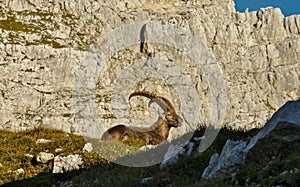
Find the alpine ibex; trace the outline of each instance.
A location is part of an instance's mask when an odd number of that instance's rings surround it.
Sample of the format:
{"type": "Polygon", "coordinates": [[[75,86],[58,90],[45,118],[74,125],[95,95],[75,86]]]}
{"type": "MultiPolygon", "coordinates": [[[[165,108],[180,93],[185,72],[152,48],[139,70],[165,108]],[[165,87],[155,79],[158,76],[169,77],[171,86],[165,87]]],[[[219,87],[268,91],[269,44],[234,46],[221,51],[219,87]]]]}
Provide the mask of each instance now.
{"type": "Polygon", "coordinates": [[[147,128],[138,127],[132,126],[118,125],[111,128],[106,131],[101,139],[108,139],[112,138],[119,141],[124,141],[132,139],[141,141],[147,144],[156,145],[161,143],[167,139],[169,134],[170,127],[176,127],[180,126],[183,120],[176,112],[173,106],[170,101],[163,97],[152,94],[148,92],[143,91],[141,92],[134,92],[129,96],[129,100],[134,96],[142,96],[146,97],[150,99],[148,107],[155,101],[164,111],[164,115],[159,115],[158,119],[151,127],[147,128]]]}

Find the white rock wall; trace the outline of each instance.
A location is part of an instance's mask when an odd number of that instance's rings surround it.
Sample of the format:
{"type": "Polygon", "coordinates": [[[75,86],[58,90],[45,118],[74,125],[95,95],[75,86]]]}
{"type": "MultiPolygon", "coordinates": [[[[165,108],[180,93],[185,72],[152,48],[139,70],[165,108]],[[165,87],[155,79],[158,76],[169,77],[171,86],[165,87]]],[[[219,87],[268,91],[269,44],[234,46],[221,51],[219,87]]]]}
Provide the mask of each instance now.
{"type": "MultiPolygon", "coordinates": [[[[78,126],[74,117],[79,112],[72,107],[73,97],[74,75],[89,48],[95,41],[108,32],[124,24],[140,21],[159,21],[163,23],[170,23],[182,28],[191,30],[210,49],[221,66],[224,74],[227,94],[227,109],[224,125],[234,128],[248,129],[264,125],[267,119],[282,105],[287,101],[299,98],[300,94],[299,84],[300,78],[299,56],[300,50],[300,15],[285,18],[279,9],[263,9],[257,12],[236,13],[232,0],[216,0],[196,1],[195,5],[179,1],[114,0],[110,1],[65,1],[61,0],[47,1],[40,0],[30,1],[15,0],[11,1],[6,0],[0,4],[0,128],[12,130],[23,130],[38,125],[43,125],[60,129],[70,132],[81,132],[85,130],[78,126]]],[[[168,60],[180,68],[180,72],[170,71],[173,75],[177,73],[178,81],[183,81],[182,77],[188,76],[198,92],[200,111],[199,125],[208,123],[209,86],[201,68],[194,66],[190,59],[186,57],[179,51],[164,46],[153,44],[147,44],[144,54],[139,52],[139,45],[133,46],[127,50],[121,51],[107,62],[107,67],[100,73],[94,98],[96,107],[105,129],[120,122],[127,123],[133,123],[130,118],[142,116],[141,121],[148,120],[147,124],[151,124],[155,118],[151,121],[146,109],[147,100],[136,100],[131,106],[123,107],[122,103],[127,102],[125,96],[119,101],[115,101],[119,107],[113,107],[111,100],[114,96],[111,88],[119,73],[141,59],[147,59],[148,52],[153,52],[156,58],[168,60]],[[125,115],[120,119],[116,119],[115,109],[125,115]]],[[[156,92],[170,98],[176,107],[180,110],[180,105],[176,93],[172,92],[172,86],[166,86],[164,81],[154,80],[143,81],[130,90],[143,89],[156,92]]],[[[155,113],[157,109],[151,109],[150,113],[155,113]]]]}

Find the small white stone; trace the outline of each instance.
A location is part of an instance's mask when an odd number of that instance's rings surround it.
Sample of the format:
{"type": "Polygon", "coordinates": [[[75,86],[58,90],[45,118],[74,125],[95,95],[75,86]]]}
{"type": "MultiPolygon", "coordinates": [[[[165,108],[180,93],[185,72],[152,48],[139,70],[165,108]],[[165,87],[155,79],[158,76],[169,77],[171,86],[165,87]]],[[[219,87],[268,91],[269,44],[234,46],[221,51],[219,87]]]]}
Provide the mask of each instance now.
{"type": "Polygon", "coordinates": [[[138,149],[141,151],[145,151],[158,147],[155,145],[146,145],[141,147],[138,149]]]}
{"type": "Polygon", "coordinates": [[[36,144],[44,143],[48,143],[52,141],[51,140],[47,140],[42,138],[40,140],[39,138],[36,142],[36,144]]]}
{"type": "Polygon", "coordinates": [[[200,136],[202,137],[196,137],[192,138],[195,140],[193,141],[199,141],[205,139],[205,136],[200,136]]]}
{"type": "Polygon", "coordinates": [[[25,154],[23,155],[29,158],[33,158],[34,156],[30,154],[25,154]]]}
{"type": "Polygon", "coordinates": [[[59,148],[55,149],[55,151],[56,153],[61,152],[62,152],[63,149],[62,148],[59,148]]]}
{"type": "Polygon", "coordinates": [[[52,160],[54,157],[54,155],[50,153],[42,152],[40,152],[37,156],[36,158],[37,162],[46,163],[50,160],[52,160]]]}
{"type": "Polygon", "coordinates": [[[20,174],[24,174],[24,172],[25,172],[23,168],[19,168],[18,170],[17,168],[17,173],[20,174]]]}
{"type": "Polygon", "coordinates": [[[85,152],[83,151],[91,152],[93,149],[93,145],[90,143],[86,143],[83,148],[82,151],[85,152]]]}
{"type": "Polygon", "coordinates": [[[148,178],[144,178],[139,181],[142,181],[140,182],[144,184],[149,182],[150,181],[154,179],[154,177],[146,177],[148,178]]]}

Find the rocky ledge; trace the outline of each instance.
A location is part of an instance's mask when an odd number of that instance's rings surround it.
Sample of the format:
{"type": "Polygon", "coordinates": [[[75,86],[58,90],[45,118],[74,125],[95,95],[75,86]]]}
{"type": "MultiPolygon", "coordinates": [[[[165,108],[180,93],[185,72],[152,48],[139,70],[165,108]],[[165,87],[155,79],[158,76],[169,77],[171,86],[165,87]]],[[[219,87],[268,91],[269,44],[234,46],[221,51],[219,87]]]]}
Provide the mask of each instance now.
{"type": "MultiPolygon", "coordinates": [[[[272,169],[268,168],[272,165],[272,162],[279,161],[291,162],[293,159],[297,164],[287,170],[281,171],[279,169],[274,173],[270,173],[270,177],[274,177],[277,175],[282,175],[288,172],[294,172],[299,173],[300,171],[299,161],[300,147],[300,100],[288,102],[275,113],[272,117],[260,131],[257,135],[252,138],[249,142],[241,141],[240,142],[228,140],[225,145],[220,155],[216,153],[212,156],[208,167],[204,171],[201,178],[208,179],[219,178],[230,174],[234,176],[244,165],[256,165],[257,170],[261,169],[265,171],[269,171],[272,169]]],[[[253,179],[249,177],[248,182],[254,182],[253,179]]]]}

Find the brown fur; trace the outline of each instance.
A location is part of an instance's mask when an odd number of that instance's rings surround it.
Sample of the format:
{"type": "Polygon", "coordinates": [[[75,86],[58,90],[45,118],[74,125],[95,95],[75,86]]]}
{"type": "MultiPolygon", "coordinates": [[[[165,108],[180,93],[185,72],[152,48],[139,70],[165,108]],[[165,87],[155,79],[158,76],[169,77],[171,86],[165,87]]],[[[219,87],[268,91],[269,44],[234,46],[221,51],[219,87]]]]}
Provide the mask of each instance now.
{"type": "Polygon", "coordinates": [[[169,134],[170,127],[177,127],[181,124],[182,120],[175,110],[170,101],[163,97],[157,96],[153,94],[146,92],[135,92],[129,96],[129,99],[134,96],[144,96],[150,99],[149,106],[153,102],[155,102],[165,110],[164,118],[160,116],[156,122],[149,128],[144,128],[132,126],[118,125],[111,128],[106,131],[101,139],[110,139],[112,138],[119,141],[125,141],[129,139],[137,139],[147,144],[156,145],[161,143],[167,139],[169,134]]]}

